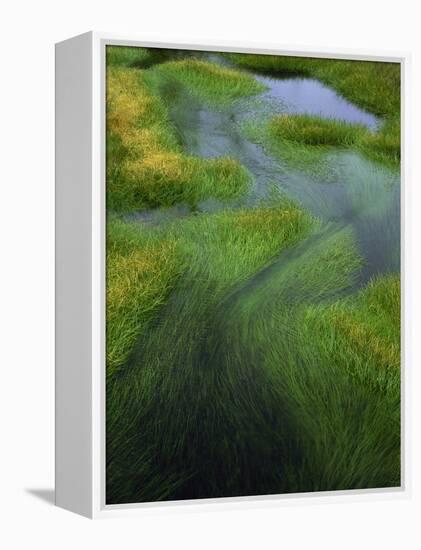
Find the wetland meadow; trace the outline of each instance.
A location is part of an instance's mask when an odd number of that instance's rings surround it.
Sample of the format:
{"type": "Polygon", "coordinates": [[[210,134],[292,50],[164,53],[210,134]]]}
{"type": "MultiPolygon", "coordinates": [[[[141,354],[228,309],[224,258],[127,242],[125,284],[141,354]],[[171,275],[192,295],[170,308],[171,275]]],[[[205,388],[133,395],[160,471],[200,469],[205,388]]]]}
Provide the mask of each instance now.
{"type": "Polygon", "coordinates": [[[400,69],[398,63],[106,46],[106,504],[393,487],[400,486],[400,69]]]}

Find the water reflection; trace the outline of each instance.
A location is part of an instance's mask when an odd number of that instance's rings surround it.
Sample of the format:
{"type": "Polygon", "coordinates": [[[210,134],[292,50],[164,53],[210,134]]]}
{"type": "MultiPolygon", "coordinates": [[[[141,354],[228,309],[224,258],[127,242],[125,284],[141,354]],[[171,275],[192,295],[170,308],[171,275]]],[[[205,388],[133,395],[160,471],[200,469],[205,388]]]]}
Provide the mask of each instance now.
{"type": "Polygon", "coordinates": [[[342,120],[351,123],[355,123],[362,124],[373,130],[377,128],[380,122],[376,116],[361,109],[357,106],[340,96],[332,89],[317,80],[309,78],[275,78],[259,75],[255,77],[261,82],[268,87],[267,93],[263,94],[272,99],[276,99],[284,105],[284,112],[292,114],[305,114],[318,115],[326,118],[342,120]]]}
{"type": "MultiPolygon", "coordinates": [[[[358,245],[365,262],[361,283],[378,274],[399,271],[400,213],[399,172],[373,162],[354,151],[338,148],[323,149],[284,145],[283,149],[274,153],[248,137],[244,130],[244,123],[252,119],[261,122],[277,113],[309,113],[365,125],[374,131],[381,122],[378,118],[354,105],[320,82],[309,78],[277,78],[255,75],[268,89],[256,98],[241,100],[220,108],[209,107],[189,93],[186,88],[173,80],[163,83],[160,94],[167,103],[171,120],[180,143],[186,153],[201,157],[211,158],[229,156],[237,160],[248,169],[254,179],[248,194],[229,207],[252,206],[277,189],[299,202],[312,213],[326,222],[351,226],[357,238],[358,245]]],[[[154,225],[191,215],[188,205],[178,205],[171,208],[140,212],[130,215],[130,219],[154,225]]],[[[212,212],[226,206],[212,199],[198,205],[198,212],[212,212]]],[[[216,62],[219,58],[213,54],[212,61],[216,62]]]]}

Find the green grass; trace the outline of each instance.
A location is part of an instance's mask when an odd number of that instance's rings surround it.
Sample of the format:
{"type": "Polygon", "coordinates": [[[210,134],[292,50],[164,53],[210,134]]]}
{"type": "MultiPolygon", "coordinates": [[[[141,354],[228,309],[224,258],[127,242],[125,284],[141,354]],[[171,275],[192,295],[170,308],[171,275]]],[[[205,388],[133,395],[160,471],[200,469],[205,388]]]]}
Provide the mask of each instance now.
{"type": "Polygon", "coordinates": [[[269,126],[269,130],[272,136],[276,139],[290,141],[307,145],[318,145],[341,146],[350,147],[356,144],[363,134],[365,136],[366,130],[362,125],[352,124],[337,120],[323,118],[318,116],[302,114],[304,115],[279,115],[271,119],[269,126]]]}
{"type": "MultiPolygon", "coordinates": [[[[240,362],[242,372],[249,365],[259,365],[269,378],[268,385],[279,408],[278,417],[272,406],[266,403],[265,410],[271,411],[271,424],[278,423],[269,440],[279,442],[278,454],[280,479],[271,481],[279,492],[316,491],[396,486],[400,484],[400,416],[399,365],[393,362],[398,354],[392,350],[389,338],[396,343],[399,333],[399,295],[396,277],[373,282],[355,298],[341,299],[341,295],[352,290],[360,264],[351,233],[331,229],[302,244],[288,256],[284,256],[258,285],[250,286],[231,303],[223,325],[210,346],[226,334],[224,351],[233,346],[230,369],[240,362]],[[353,304],[369,323],[357,336],[357,342],[350,338],[338,338],[332,329],[321,329],[324,310],[333,312],[333,320],[338,321],[335,304],[353,304]],[[378,357],[388,357],[392,360],[386,372],[378,357]],[[356,366],[362,368],[357,376],[356,366]],[[376,340],[382,333],[384,340],[376,340]]],[[[219,364],[223,361],[220,355],[214,361],[219,364]]]]}
{"type": "MultiPolygon", "coordinates": [[[[106,445],[107,503],[112,503],[397,486],[400,482],[399,277],[382,276],[357,291],[363,261],[351,226],[324,225],[298,205],[278,196],[253,208],[224,208],[213,214],[194,214],[155,226],[124,221],[114,214],[186,203],[193,207],[210,196],[224,202],[240,196],[250,183],[250,174],[232,158],[202,159],[185,154],[177,140],[162,87],[170,91],[173,83],[213,109],[262,90],[250,75],[196,59],[168,61],[150,50],[113,47],[107,51],[107,328],[106,445]]],[[[330,147],[356,148],[385,162],[398,162],[398,103],[396,66],[300,59],[239,55],[230,57],[243,66],[283,74],[306,75],[319,78],[356,103],[386,118],[382,131],[374,134],[358,126],[307,116],[278,117],[261,126],[251,123],[249,130],[281,155],[288,149],[314,172],[330,147]]],[[[364,178],[367,194],[358,183],[349,191],[350,209],[369,208],[371,218],[386,210],[388,203],[368,207],[358,202],[373,194],[374,185],[364,178]]]]}
{"type": "Polygon", "coordinates": [[[112,66],[146,68],[165,61],[172,56],[176,50],[172,50],[159,48],[148,48],[128,46],[106,46],[106,61],[107,67],[112,66]]]}
{"type": "Polygon", "coordinates": [[[107,66],[119,66],[132,67],[136,65],[141,65],[144,63],[149,61],[151,57],[151,50],[146,48],[126,46],[107,46],[106,51],[106,62],[107,66]]]}
{"type": "Polygon", "coordinates": [[[201,200],[211,197],[226,201],[236,198],[246,190],[251,180],[249,173],[236,160],[229,158],[203,159],[184,154],[178,144],[168,116],[166,106],[158,96],[152,94],[145,81],[144,72],[126,67],[112,67],[107,68],[107,209],[119,212],[128,212],[150,207],[167,206],[182,202],[188,203],[193,208],[201,200]]]}
{"type": "Polygon", "coordinates": [[[274,140],[279,141],[281,146],[286,142],[303,145],[316,146],[329,146],[355,148],[361,151],[370,157],[394,165],[399,165],[400,159],[400,141],[397,137],[399,130],[399,124],[387,121],[379,132],[373,132],[361,125],[348,123],[340,120],[328,119],[312,115],[300,115],[278,115],[272,118],[268,124],[269,136],[274,140]]]}
{"type": "MultiPolygon", "coordinates": [[[[306,458],[301,467],[301,475],[312,480],[312,488],[316,490],[324,487],[345,488],[400,486],[400,368],[399,344],[400,326],[400,303],[399,276],[382,276],[372,281],[357,294],[330,305],[310,305],[297,317],[300,328],[299,346],[301,351],[300,380],[292,378],[288,393],[292,402],[290,410],[294,410],[294,402],[300,406],[295,426],[303,440],[303,454],[306,458]]],[[[298,368],[296,360],[289,370],[298,368]]]]}
{"type": "Polygon", "coordinates": [[[367,387],[386,392],[399,402],[400,372],[400,282],[398,275],[386,275],[373,280],[356,295],[327,307],[313,307],[306,312],[305,322],[317,328],[326,357],[343,365],[367,387]]]}
{"type": "Polygon", "coordinates": [[[401,153],[400,134],[400,118],[396,116],[395,118],[387,118],[381,129],[377,132],[366,132],[358,143],[358,147],[368,156],[376,160],[395,166],[399,166],[401,153]]]}
{"type": "MultiPolygon", "coordinates": [[[[361,134],[361,139],[356,139],[360,150],[375,160],[398,166],[400,161],[400,65],[396,63],[386,63],[359,61],[354,61],[246,54],[225,54],[236,64],[246,69],[255,70],[274,75],[291,76],[301,76],[315,78],[332,87],[346,98],[363,108],[383,118],[385,122],[377,132],[367,132],[361,134]]],[[[326,138],[321,131],[317,133],[320,142],[328,141],[332,138],[333,127],[326,127],[326,138]]],[[[350,129],[348,133],[360,133],[359,128],[354,131],[350,129]]],[[[297,139],[302,135],[299,131],[297,139]]]]}
{"type": "Polygon", "coordinates": [[[106,312],[107,322],[106,351],[107,376],[113,375],[126,360],[139,333],[157,309],[163,303],[182,269],[182,265],[178,256],[175,239],[170,237],[160,239],[147,230],[140,231],[134,226],[118,220],[113,220],[107,223],[107,247],[106,270],[107,283],[106,312]]]}
{"type": "Polygon", "coordinates": [[[383,117],[394,117],[400,114],[400,65],[396,63],[386,63],[363,61],[355,61],[283,56],[248,54],[225,54],[231,61],[243,68],[260,71],[268,74],[284,76],[302,76],[316,78],[335,89],[346,98],[371,112],[383,117]]]}
{"type": "Polygon", "coordinates": [[[226,290],[230,284],[237,283],[247,278],[257,269],[261,267],[286,246],[290,246],[309,232],[310,227],[315,222],[307,212],[286,200],[282,200],[279,205],[262,207],[253,209],[226,210],[212,215],[203,215],[178,222],[169,227],[169,234],[179,238],[185,254],[186,262],[190,264],[190,277],[201,284],[203,288],[211,288],[213,293],[226,290]]]}
{"type": "Polygon", "coordinates": [[[221,66],[214,63],[198,59],[187,59],[183,60],[171,61],[154,68],[162,76],[173,78],[187,87],[188,91],[192,93],[202,101],[215,105],[226,104],[243,97],[254,95],[260,93],[266,89],[264,85],[260,83],[252,76],[243,72],[221,66]]]}
{"type": "MultiPolygon", "coordinates": [[[[194,271],[196,263],[208,270],[207,278],[217,280],[222,290],[233,281],[238,281],[264,262],[283,245],[292,243],[296,237],[308,231],[311,220],[300,208],[286,202],[276,207],[265,207],[255,210],[224,211],[218,214],[197,216],[168,225],[165,230],[148,228],[136,223],[129,223],[113,218],[107,224],[107,374],[111,375],[124,363],[132,349],[135,340],[155,311],[167,297],[180,273],[190,264],[190,271],[194,271]],[[229,263],[230,251],[232,256],[229,263]]],[[[196,279],[201,281],[205,275],[197,273],[196,279]]],[[[206,281],[203,285],[213,284],[206,281]]]]}
{"type": "Polygon", "coordinates": [[[284,160],[293,167],[307,171],[314,176],[319,176],[321,180],[329,181],[335,171],[329,159],[329,153],[336,149],[348,149],[358,151],[388,169],[395,170],[400,165],[400,144],[393,132],[388,129],[393,122],[386,121],[381,132],[373,132],[361,125],[349,123],[334,119],[326,119],[315,115],[286,114],[273,116],[267,123],[251,119],[243,123],[243,131],[248,138],[268,149],[271,154],[284,160]]]}
{"type": "MultiPolygon", "coordinates": [[[[337,180],[338,172],[338,166],[331,162],[328,153],[334,150],[332,146],[314,146],[299,142],[296,136],[292,136],[294,139],[286,139],[279,137],[278,130],[279,126],[278,117],[272,117],[272,119],[266,120],[251,118],[242,123],[242,131],[245,137],[251,141],[258,144],[271,156],[284,162],[289,168],[308,174],[314,180],[327,183],[337,180]]],[[[342,148],[336,147],[336,150],[342,148]]]]}
{"type": "MultiPolygon", "coordinates": [[[[197,439],[208,435],[212,446],[216,443],[214,431],[221,419],[214,425],[209,415],[225,415],[224,407],[230,408],[230,400],[223,379],[232,375],[224,370],[218,373],[213,366],[206,367],[208,352],[201,347],[206,345],[206,336],[214,325],[221,304],[234,290],[236,285],[243,285],[260,270],[265,268],[281,251],[297,242],[307,234],[314,222],[304,211],[289,203],[283,203],[278,206],[263,206],[254,210],[225,211],[217,214],[197,216],[168,225],[161,237],[166,240],[175,238],[185,269],[170,297],[141,333],[129,362],[110,377],[107,383],[107,474],[108,502],[129,502],[170,498],[174,498],[178,490],[189,491],[184,485],[203,459],[202,470],[212,458],[200,450],[202,444],[197,439]],[[221,376],[222,394],[218,396],[219,378],[221,376]]],[[[241,373],[232,372],[236,385],[242,383],[241,373]]],[[[142,231],[137,225],[133,230],[142,231]]]]}
{"type": "Polygon", "coordinates": [[[202,159],[170,153],[160,153],[138,162],[130,163],[124,175],[123,185],[118,186],[109,203],[110,208],[120,211],[138,210],[145,207],[169,206],[183,202],[194,208],[199,201],[212,197],[223,201],[233,199],[241,195],[247,188],[250,181],[250,175],[238,162],[230,158],[202,159]]]}
{"type": "MultiPolygon", "coordinates": [[[[399,485],[399,398],[396,387],[391,384],[388,397],[364,379],[356,377],[347,360],[362,361],[367,349],[349,342],[341,358],[327,353],[332,337],[329,331],[320,331],[316,310],[322,316],[336,303],[349,303],[342,297],[353,289],[361,263],[351,231],[321,226],[296,207],[285,204],[281,206],[199,216],[171,224],[166,231],[177,236],[185,258],[186,270],[153,322],[141,333],[131,360],[107,383],[107,503],[128,502],[390,486],[399,485]]],[[[356,307],[369,309],[373,318],[396,314],[396,290],[375,282],[355,300],[356,307]]],[[[387,321],[380,330],[387,334],[387,321]]]]}

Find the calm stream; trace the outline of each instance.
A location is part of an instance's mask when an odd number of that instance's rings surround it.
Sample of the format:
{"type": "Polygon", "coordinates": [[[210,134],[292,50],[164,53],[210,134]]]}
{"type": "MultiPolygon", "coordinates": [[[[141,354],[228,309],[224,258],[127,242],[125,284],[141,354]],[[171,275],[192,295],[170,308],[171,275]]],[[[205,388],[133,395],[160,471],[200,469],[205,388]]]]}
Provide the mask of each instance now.
{"type": "MultiPolygon", "coordinates": [[[[185,152],[200,157],[212,157],[229,156],[236,159],[248,169],[253,177],[253,185],[247,197],[237,204],[251,206],[265,196],[275,187],[299,202],[324,221],[346,226],[351,225],[354,230],[364,263],[359,283],[361,285],[374,275],[400,271],[400,198],[399,173],[367,159],[358,152],[332,148],[304,166],[281,160],[247,137],[244,126],[250,120],[262,121],[277,113],[308,113],[365,125],[373,132],[383,123],[380,119],[349,102],[327,86],[312,78],[288,78],[268,77],[249,71],[267,87],[266,91],[251,99],[239,100],[226,107],[210,108],[188,93],[185,87],[172,82],[161,93],[168,103],[171,118],[185,152]]],[[[187,216],[190,212],[186,205],[179,205],[170,209],[145,211],[129,216],[142,222],[159,223],[163,220],[187,216]]],[[[224,206],[211,199],[199,205],[202,211],[214,211],[224,206]]],[[[227,61],[216,54],[208,55],[209,60],[226,65],[227,61]]]]}

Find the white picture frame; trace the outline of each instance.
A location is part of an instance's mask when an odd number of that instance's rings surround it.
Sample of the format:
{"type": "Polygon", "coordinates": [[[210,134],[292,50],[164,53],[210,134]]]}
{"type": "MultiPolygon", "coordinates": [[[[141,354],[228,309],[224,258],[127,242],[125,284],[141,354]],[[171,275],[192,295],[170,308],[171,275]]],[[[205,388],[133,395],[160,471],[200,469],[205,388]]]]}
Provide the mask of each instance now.
{"type": "Polygon", "coordinates": [[[408,298],[411,286],[410,273],[405,269],[408,240],[410,181],[405,153],[408,139],[408,97],[410,56],[404,53],[391,54],[382,52],[297,49],[272,44],[232,43],[223,41],[188,44],[144,41],[140,38],[122,37],[104,33],[90,32],[56,44],[56,505],[91,518],[143,513],[158,508],[190,509],[194,504],[202,509],[215,507],[274,506],[298,504],[305,498],[314,503],[409,498],[411,483],[410,450],[411,403],[408,389],[411,376],[411,359],[405,351],[410,349],[409,334],[410,304],[408,298]],[[105,505],[105,49],[106,45],[117,45],[268,54],[395,62],[401,65],[401,122],[402,144],[401,185],[402,361],[402,422],[401,487],[393,489],[374,489],[251,497],[235,497],[187,501],[113,505],[105,505]]]}

